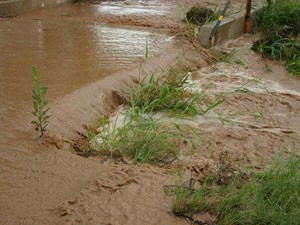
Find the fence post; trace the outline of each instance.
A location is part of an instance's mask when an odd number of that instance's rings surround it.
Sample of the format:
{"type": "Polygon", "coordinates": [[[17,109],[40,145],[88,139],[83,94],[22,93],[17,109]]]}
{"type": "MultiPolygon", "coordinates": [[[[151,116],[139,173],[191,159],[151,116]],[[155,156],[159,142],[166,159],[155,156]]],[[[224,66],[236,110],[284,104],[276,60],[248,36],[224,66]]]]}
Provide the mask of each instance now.
{"type": "Polygon", "coordinates": [[[251,0],[247,0],[246,11],[245,20],[244,29],[244,33],[250,33],[251,25],[251,17],[250,19],[251,11],[251,0]]]}

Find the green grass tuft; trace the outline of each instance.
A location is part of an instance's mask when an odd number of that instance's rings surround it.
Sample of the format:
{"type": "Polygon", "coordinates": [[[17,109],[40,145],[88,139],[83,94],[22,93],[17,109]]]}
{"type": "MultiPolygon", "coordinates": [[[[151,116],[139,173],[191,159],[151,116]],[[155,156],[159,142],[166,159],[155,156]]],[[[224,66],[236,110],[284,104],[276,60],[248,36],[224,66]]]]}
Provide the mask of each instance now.
{"type": "Polygon", "coordinates": [[[286,161],[279,159],[271,168],[260,174],[243,180],[241,177],[236,177],[231,180],[228,185],[216,186],[216,183],[205,183],[199,190],[193,191],[189,189],[179,188],[176,192],[173,210],[188,213],[193,213],[201,211],[207,211],[217,216],[217,224],[220,225],[268,225],[298,225],[300,216],[300,160],[291,155],[290,160],[286,161]]]}
{"type": "Polygon", "coordinates": [[[267,37],[255,43],[254,44],[253,48],[258,51],[264,56],[272,59],[281,60],[285,61],[285,65],[287,70],[293,75],[300,76],[300,43],[299,39],[300,31],[300,4],[299,0],[278,0],[274,1],[271,1],[272,3],[258,11],[257,16],[255,22],[255,26],[267,37]]]}
{"type": "Polygon", "coordinates": [[[253,45],[253,49],[259,51],[262,55],[263,57],[267,57],[271,59],[278,60],[283,60],[286,62],[285,65],[287,69],[291,74],[296,75],[300,75],[300,42],[295,39],[289,38],[285,38],[279,35],[275,35],[274,37],[269,37],[265,39],[261,40],[257,42],[253,45]]]}
{"type": "Polygon", "coordinates": [[[171,67],[164,75],[159,77],[154,74],[150,77],[149,81],[142,80],[134,94],[131,95],[131,109],[140,113],[151,113],[159,111],[169,112],[178,115],[176,116],[185,115],[194,116],[198,114],[202,115],[216,107],[224,101],[224,99],[221,95],[212,100],[208,100],[205,90],[197,90],[189,80],[189,74],[186,70],[182,71],[175,67],[171,67]]]}
{"type": "Polygon", "coordinates": [[[97,145],[97,151],[102,154],[107,154],[116,157],[128,157],[139,163],[150,163],[154,164],[159,163],[168,163],[176,160],[179,155],[182,148],[187,148],[191,150],[194,148],[191,140],[188,136],[189,133],[193,132],[193,129],[187,126],[180,126],[175,123],[164,123],[160,120],[155,120],[151,118],[146,118],[139,115],[131,115],[131,119],[126,119],[124,126],[117,127],[115,122],[112,124],[104,126],[100,134],[101,140],[97,145]]]}
{"type": "Polygon", "coordinates": [[[258,11],[257,16],[255,21],[255,25],[258,29],[267,34],[271,36],[275,34],[279,34],[285,36],[290,34],[296,36],[300,34],[300,2],[297,0],[276,0],[269,5],[265,7],[258,11]]]}

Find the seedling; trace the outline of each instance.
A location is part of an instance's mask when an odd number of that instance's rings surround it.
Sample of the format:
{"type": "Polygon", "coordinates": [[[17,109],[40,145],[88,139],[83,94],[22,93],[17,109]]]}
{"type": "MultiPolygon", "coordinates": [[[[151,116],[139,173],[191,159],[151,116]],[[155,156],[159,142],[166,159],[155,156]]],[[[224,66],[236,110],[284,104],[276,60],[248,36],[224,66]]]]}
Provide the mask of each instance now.
{"type": "Polygon", "coordinates": [[[49,118],[50,118],[48,114],[49,109],[48,105],[48,101],[46,97],[47,90],[48,88],[46,84],[40,80],[42,75],[38,73],[36,66],[32,66],[33,76],[33,83],[34,85],[32,89],[32,96],[34,112],[33,110],[32,114],[37,118],[31,122],[31,123],[35,125],[35,129],[39,131],[39,135],[40,139],[44,135],[47,130],[47,126],[49,123],[49,118]]]}

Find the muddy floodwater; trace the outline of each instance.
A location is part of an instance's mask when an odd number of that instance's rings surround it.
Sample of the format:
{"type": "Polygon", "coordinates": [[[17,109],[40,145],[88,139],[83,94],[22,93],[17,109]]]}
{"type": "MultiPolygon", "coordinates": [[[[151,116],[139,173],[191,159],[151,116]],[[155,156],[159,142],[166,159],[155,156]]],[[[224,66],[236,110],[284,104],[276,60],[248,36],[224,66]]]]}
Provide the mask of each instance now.
{"type": "MultiPolygon", "coordinates": [[[[53,102],[58,102],[63,98],[78,89],[100,80],[115,72],[137,65],[144,59],[146,42],[148,43],[150,56],[157,54],[174,42],[174,37],[153,29],[126,27],[115,24],[111,26],[100,21],[94,22],[93,19],[99,15],[112,13],[135,14],[161,15],[169,13],[162,8],[143,10],[142,8],[131,10],[127,7],[121,8],[113,5],[83,4],[74,6],[68,5],[25,13],[16,18],[6,19],[0,19],[0,170],[0,224],[16,224],[18,220],[22,224],[34,224],[36,211],[41,206],[35,207],[34,201],[38,204],[44,201],[40,197],[29,197],[36,195],[47,196],[41,192],[52,192],[50,187],[54,185],[54,190],[62,190],[49,181],[44,180],[42,173],[54,173],[44,171],[46,165],[51,165],[53,161],[57,162],[56,156],[47,156],[40,157],[42,147],[37,144],[37,137],[30,122],[33,118],[31,114],[32,108],[31,94],[32,82],[32,75],[31,66],[36,65],[48,85],[48,96],[50,107],[53,102]],[[41,158],[35,159],[36,154],[41,158]]],[[[40,213],[37,217],[42,220],[40,213]]],[[[59,178],[60,182],[65,178],[59,178]]],[[[62,160],[62,164],[67,165],[62,160]]],[[[85,173],[87,178],[89,173],[85,173]]],[[[61,174],[61,170],[57,172],[61,174]]]]}
{"type": "MultiPolygon", "coordinates": [[[[20,121],[29,115],[32,109],[31,102],[32,75],[31,68],[35,64],[47,83],[49,88],[48,94],[50,102],[74,91],[79,88],[101,79],[116,71],[124,69],[140,62],[144,58],[146,42],[148,42],[151,54],[156,54],[173,42],[173,37],[160,33],[148,30],[129,27],[112,26],[96,23],[86,23],[77,19],[75,12],[79,15],[91,14],[91,16],[95,16],[102,11],[102,6],[85,4],[77,6],[65,6],[40,12],[27,13],[22,17],[0,21],[0,48],[1,52],[0,59],[0,127],[0,146],[7,142],[8,147],[16,136],[19,140],[21,135],[18,131],[24,132],[24,127],[20,127],[20,121]],[[69,11],[72,11],[72,18],[63,19],[69,11]]],[[[108,11],[108,6],[104,6],[103,10],[108,11]]],[[[119,7],[118,12],[123,12],[119,7]]],[[[159,13],[152,9],[153,13],[159,13]]],[[[125,13],[129,10],[125,8],[125,13]]]]}
{"type": "MultiPolygon", "coordinates": [[[[226,0],[142,0],[103,1],[95,0],[73,5],[69,4],[24,13],[14,18],[0,18],[0,225],[141,225],[185,225],[190,223],[171,214],[173,199],[165,195],[163,185],[172,185],[178,169],[186,166],[200,172],[194,176],[201,178],[203,169],[217,165],[220,153],[227,150],[231,155],[233,164],[243,170],[264,168],[282,149],[288,155],[292,149],[299,150],[300,105],[299,78],[291,77],[280,62],[267,62],[272,71],[266,71],[266,64],[258,54],[251,50],[252,42],[258,39],[253,35],[245,35],[221,45],[225,52],[237,52],[231,60],[240,59],[238,64],[221,62],[211,65],[211,55],[196,42],[187,38],[186,28],[182,21],[184,13],[192,4],[199,3],[212,7],[225,4],[226,0]],[[77,139],[85,134],[87,125],[95,125],[95,120],[104,110],[111,116],[116,115],[121,107],[112,90],[127,92],[131,85],[136,85],[139,78],[147,73],[163,69],[179,60],[191,69],[191,82],[210,96],[221,94],[226,97],[224,103],[217,107],[218,112],[186,120],[201,133],[201,143],[195,150],[195,154],[164,166],[144,164],[138,165],[100,157],[85,158],[74,154],[71,144],[83,144],[77,139]],[[32,65],[37,67],[49,87],[47,95],[49,100],[50,116],[49,133],[43,144],[39,143],[38,135],[31,123],[32,118],[32,65]],[[149,47],[149,58],[145,59],[146,46],[149,47]]],[[[242,10],[245,0],[234,0],[232,10],[242,10]]]]}

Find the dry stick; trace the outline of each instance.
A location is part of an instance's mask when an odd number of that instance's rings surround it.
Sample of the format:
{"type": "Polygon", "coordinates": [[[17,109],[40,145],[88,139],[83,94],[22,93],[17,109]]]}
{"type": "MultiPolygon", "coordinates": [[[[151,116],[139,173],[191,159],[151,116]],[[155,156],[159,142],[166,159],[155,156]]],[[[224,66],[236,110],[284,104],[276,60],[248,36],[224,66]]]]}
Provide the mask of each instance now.
{"type": "Polygon", "coordinates": [[[220,16],[219,17],[217,22],[211,33],[209,37],[210,44],[212,44],[214,38],[216,33],[217,33],[218,29],[218,28],[224,17],[228,8],[229,8],[230,3],[231,5],[231,0],[228,0],[220,16]]]}

